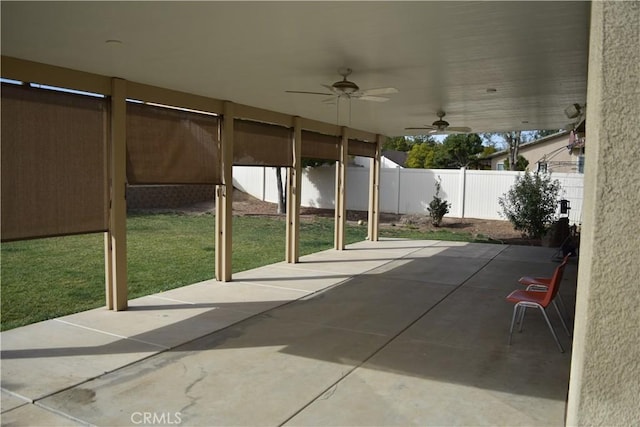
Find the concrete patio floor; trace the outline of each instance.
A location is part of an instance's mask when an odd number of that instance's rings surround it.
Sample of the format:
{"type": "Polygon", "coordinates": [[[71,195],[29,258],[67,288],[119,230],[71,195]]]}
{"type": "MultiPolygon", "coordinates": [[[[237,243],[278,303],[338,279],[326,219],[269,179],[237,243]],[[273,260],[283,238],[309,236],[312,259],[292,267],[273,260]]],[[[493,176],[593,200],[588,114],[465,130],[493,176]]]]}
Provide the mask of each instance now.
{"type": "MultiPolygon", "coordinates": [[[[570,366],[571,343],[553,310],[548,311],[566,353],[559,352],[540,314],[530,310],[522,333],[514,333],[513,345],[506,345],[513,306],[504,300],[522,274],[549,276],[557,264],[550,260],[555,250],[547,248],[432,241],[386,240],[353,244],[343,251],[330,250],[303,257],[299,264],[279,263],[235,274],[233,283],[207,281],[130,301],[130,310],[117,313],[101,308],[2,332],[2,426],[102,425],[107,426],[152,425],[214,426],[220,425],[563,425],[570,366]]],[[[569,310],[573,314],[577,267],[574,259],[567,267],[561,291],[569,310]]]]}

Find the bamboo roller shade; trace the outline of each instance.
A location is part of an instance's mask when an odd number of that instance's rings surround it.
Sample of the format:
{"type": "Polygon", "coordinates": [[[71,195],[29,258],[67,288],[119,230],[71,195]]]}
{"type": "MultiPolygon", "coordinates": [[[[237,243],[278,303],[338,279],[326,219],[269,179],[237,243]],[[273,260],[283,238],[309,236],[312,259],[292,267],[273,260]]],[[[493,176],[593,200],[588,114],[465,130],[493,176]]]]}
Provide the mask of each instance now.
{"type": "Polygon", "coordinates": [[[234,160],[233,164],[240,166],[261,166],[284,167],[291,167],[293,163],[292,131],[288,128],[264,123],[235,119],[234,122],[234,137],[233,148],[234,160]]]}
{"type": "Polygon", "coordinates": [[[222,184],[220,163],[221,157],[218,125],[219,117],[137,103],[127,103],[127,178],[129,184],[222,184]]]}
{"type": "Polygon", "coordinates": [[[107,146],[107,116],[105,99],[56,91],[2,83],[1,104],[2,146],[1,151],[1,194],[2,210],[1,215],[2,241],[16,240],[105,231],[108,225],[107,146]]]}

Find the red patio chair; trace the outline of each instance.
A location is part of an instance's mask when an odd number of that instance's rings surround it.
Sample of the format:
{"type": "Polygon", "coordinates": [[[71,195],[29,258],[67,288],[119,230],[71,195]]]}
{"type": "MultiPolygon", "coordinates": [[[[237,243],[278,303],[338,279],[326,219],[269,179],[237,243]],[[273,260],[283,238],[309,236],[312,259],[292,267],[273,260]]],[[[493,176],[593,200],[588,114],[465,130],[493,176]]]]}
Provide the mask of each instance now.
{"type": "MultiPolygon", "coordinates": [[[[523,276],[517,282],[526,286],[526,290],[537,291],[547,291],[547,290],[552,279],[552,277],[539,277],[523,276]]],[[[565,316],[567,323],[570,323],[570,318],[569,313],[559,292],[556,297],[563,312],[565,316]]],[[[563,258],[562,265],[567,265],[570,255],[568,255],[563,258]]],[[[554,306],[555,304],[555,298],[554,300],[554,306]]]]}
{"type": "MultiPolygon", "coordinates": [[[[527,308],[537,308],[541,311],[546,322],[560,351],[565,352],[550,321],[546,312],[546,308],[552,303],[558,292],[560,283],[567,263],[561,263],[555,270],[546,291],[526,290],[518,290],[514,291],[507,296],[506,300],[515,304],[509,334],[509,345],[511,345],[513,329],[517,318],[519,318],[520,326],[520,332],[522,331],[525,313],[527,308]]],[[[556,304],[553,304],[569,337],[570,333],[556,304]]]]}

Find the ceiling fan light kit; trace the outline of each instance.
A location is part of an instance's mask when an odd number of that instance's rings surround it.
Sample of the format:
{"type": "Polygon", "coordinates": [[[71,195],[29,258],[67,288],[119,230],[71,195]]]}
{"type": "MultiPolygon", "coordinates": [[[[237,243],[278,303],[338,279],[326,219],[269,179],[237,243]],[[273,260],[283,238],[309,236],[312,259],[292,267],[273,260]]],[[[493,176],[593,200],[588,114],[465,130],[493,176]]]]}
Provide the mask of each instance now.
{"type": "Polygon", "coordinates": [[[349,95],[359,91],[359,86],[352,82],[347,80],[347,76],[352,73],[352,69],[348,68],[339,74],[343,75],[343,80],[335,82],[330,86],[325,86],[335,93],[340,94],[345,94],[349,95]]]}

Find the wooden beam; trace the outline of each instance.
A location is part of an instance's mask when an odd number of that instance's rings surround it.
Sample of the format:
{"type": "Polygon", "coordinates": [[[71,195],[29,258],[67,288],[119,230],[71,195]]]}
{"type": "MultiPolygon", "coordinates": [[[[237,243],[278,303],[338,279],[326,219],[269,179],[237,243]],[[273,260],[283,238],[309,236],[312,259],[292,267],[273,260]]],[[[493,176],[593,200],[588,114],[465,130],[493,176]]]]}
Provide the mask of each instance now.
{"type": "Polygon", "coordinates": [[[215,246],[216,268],[215,274],[218,281],[228,282],[232,280],[232,212],[233,190],[232,172],[233,158],[234,118],[234,104],[230,102],[225,102],[223,111],[222,130],[221,135],[222,155],[221,161],[223,184],[217,187],[216,194],[216,242],[215,246]]]}
{"type": "Polygon", "coordinates": [[[294,117],[287,114],[281,113],[259,108],[241,104],[234,104],[234,116],[235,118],[251,120],[260,122],[273,124],[289,128],[293,127],[294,117]]]}
{"type": "Polygon", "coordinates": [[[300,207],[301,187],[302,165],[301,161],[302,133],[301,120],[298,116],[294,118],[293,141],[293,167],[289,169],[289,177],[287,185],[287,218],[286,239],[287,243],[286,250],[286,261],[289,263],[297,263],[299,260],[299,240],[300,218],[300,207]]]}
{"type": "Polygon", "coordinates": [[[336,175],[335,230],[334,246],[336,250],[344,250],[345,246],[346,205],[346,167],[348,159],[348,133],[347,128],[342,128],[340,151],[340,159],[336,165],[336,175]]]}
{"type": "Polygon", "coordinates": [[[310,119],[301,118],[301,123],[302,129],[319,133],[327,135],[335,136],[339,136],[341,133],[341,128],[335,124],[331,124],[310,119]]]}
{"type": "Polygon", "coordinates": [[[133,82],[127,82],[127,97],[136,100],[201,111],[216,114],[222,114],[224,102],[216,99],[174,90],[133,82]]]}
{"type": "Polygon", "coordinates": [[[112,81],[111,98],[111,124],[110,129],[111,145],[111,157],[110,161],[111,169],[111,195],[109,229],[111,260],[110,268],[112,273],[108,280],[112,282],[106,285],[112,290],[112,308],[117,311],[126,310],[128,302],[126,241],[126,98],[126,81],[114,77],[112,81]]]}
{"type": "Polygon", "coordinates": [[[381,149],[384,138],[382,135],[378,135],[376,145],[376,152],[375,157],[370,159],[369,199],[368,220],[368,239],[371,241],[379,241],[379,191],[380,175],[381,149]]]}
{"type": "Polygon", "coordinates": [[[3,78],[64,88],[101,94],[107,96],[111,94],[112,87],[111,78],[96,74],[89,73],[61,67],[4,56],[1,56],[1,74],[3,78]]]}
{"type": "Polygon", "coordinates": [[[105,307],[109,310],[113,310],[114,306],[113,295],[114,297],[113,263],[112,262],[113,257],[113,253],[112,249],[111,242],[112,237],[110,231],[104,232],[104,238],[105,282],[105,307]]]}

